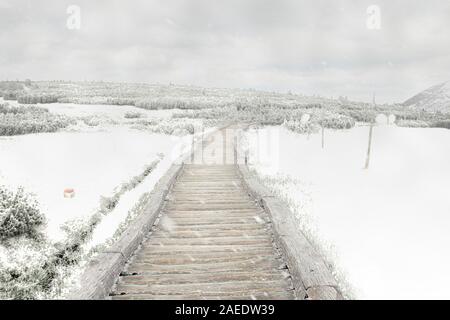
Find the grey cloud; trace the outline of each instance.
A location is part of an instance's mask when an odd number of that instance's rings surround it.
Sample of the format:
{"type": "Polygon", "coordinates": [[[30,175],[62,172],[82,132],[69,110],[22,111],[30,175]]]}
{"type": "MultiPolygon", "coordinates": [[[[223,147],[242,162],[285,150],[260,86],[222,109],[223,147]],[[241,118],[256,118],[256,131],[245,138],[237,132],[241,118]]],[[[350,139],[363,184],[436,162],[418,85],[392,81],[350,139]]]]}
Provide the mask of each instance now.
{"type": "Polygon", "coordinates": [[[366,29],[366,9],[373,1],[327,0],[227,0],[177,0],[169,1],[157,0],[143,1],[107,0],[95,1],[81,0],[63,1],[37,0],[0,0],[0,41],[2,45],[0,53],[0,78],[65,79],[81,80],[85,79],[123,81],[170,82],[207,86],[248,87],[260,89],[287,91],[328,96],[346,95],[353,99],[371,101],[372,92],[376,91],[380,101],[400,101],[432,84],[449,79],[450,55],[450,2],[445,0],[415,1],[399,0],[395,1],[381,0],[373,2],[381,7],[382,29],[377,31],[366,29]],[[69,4],[78,4],[82,10],[82,30],[70,32],[65,26],[67,17],[66,9],[69,4]]]}

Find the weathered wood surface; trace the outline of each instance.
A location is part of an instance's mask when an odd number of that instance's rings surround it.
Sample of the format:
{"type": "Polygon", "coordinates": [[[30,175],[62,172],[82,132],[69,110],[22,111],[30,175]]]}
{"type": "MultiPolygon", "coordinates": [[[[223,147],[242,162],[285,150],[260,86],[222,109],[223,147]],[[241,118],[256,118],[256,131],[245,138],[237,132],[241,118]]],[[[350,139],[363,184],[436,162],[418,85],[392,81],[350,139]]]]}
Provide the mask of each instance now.
{"type": "Polygon", "coordinates": [[[279,246],[286,259],[290,273],[292,277],[296,295],[298,299],[324,300],[330,300],[343,299],[341,292],[339,290],[337,283],[330,270],[321,256],[313,247],[300,230],[293,214],[284,202],[271,195],[271,192],[260,183],[249,171],[245,165],[238,165],[239,171],[249,193],[263,206],[270,216],[279,246]]]}
{"type": "Polygon", "coordinates": [[[245,167],[233,162],[239,159],[234,150],[234,138],[214,134],[206,138],[208,149],[201,145],[188,160],[200,160],[201,164],[174,165],[158,184],[153,192],[153,196],[146,209],[129,227],[118,242],[91,261],[82,279],[81,286],[68,297],[74,299],[103,299],[109,294],[111,299],[321,299],[337,299],[341,298],[334,279],[321,258],[297,228],[291,212],[252,176],[245,167]]]}
{"type": "Polygon", "coordinates": [[[119,280],[111,295],[113,299],[294,299],[293,285],[282,256],[276,249],[267,213],[248,195],[234,165],[185,165],[166,201],[161,218],[139,250],[128,263],[124,275],[119,280]]]}
{"type": "MultiPolygon", "coordinates": [[[[113,286],[127,262],[148,234],[151,227],[158,221],[158,217],[161,213],[161,209],[169,191],[177,177],[184,163],[190,159],[190,155],[185,155],[178,159],[174,163],[160,180],[154,188],[149,202],[137,218],[130,224],[116,243],[109,248],[100,252],[93,258],[89,262],[80,278],[80,282],[64,296],[68,299],[103,299],[107,298],[113,286]]],[[[193,146],[193,155],[203,149],[202,140],[197,139],[193,146]]],[[[208,141],[217,133],[215,131],[201,136],[208,141]]]]}

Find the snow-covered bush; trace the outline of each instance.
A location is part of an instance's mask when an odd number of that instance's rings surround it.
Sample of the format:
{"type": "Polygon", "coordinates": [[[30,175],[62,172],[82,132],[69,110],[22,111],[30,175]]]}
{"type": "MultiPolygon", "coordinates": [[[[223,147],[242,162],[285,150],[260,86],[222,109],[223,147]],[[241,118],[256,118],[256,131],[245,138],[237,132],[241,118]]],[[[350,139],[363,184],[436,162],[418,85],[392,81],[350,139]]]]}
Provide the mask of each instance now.
{"type": "Polygon", "coordinates": [[[430,126],[429,125],[426,121],[418,120],[405,120],[401,119],[396,121],[396,125],[400,127],[422,128],[426,128],[430,126]]]}
{"type": "Polygon", "coordinates": [[[201,99],[185,98],[181,97],[177,98],[173,97],[165,97],[161,98],[147,98],[138,100],[135,102],[135,106],[140,108],[153,110],[168,109],[200,109],[207,108],[218,107],[218,103],[212,103],[207,101],[199,100],[201,99]]]}
{"type": "Polygon", "coordinates": [[[7,249],[2,253],[9,258],[0,260],[0,299],[13,299],[17,300],[32,299],[41,299],[46,298],[45,292],[49,290],[49,270],[47,262],[51,253],[51,247],[31,241],[27,239],[19,239],[13,246],[7,249]]]}
{"type": "Polygon", "coordinates": [[[0,104],[0,114],[12,114],[25,113],[25,108],[16,107],[12,106],[10,106],[7,104],[0,104]]]}
{"type": "Polygon", "coordinates": [[[134,106],[135,104],[135,99],[117,98],[108,98],[107,97],[106,104],[111,105],[125,105],[134,106]]]}
{"type": "Polygon", "coordinates": [[[285,121],[283,124],[285,127],[294,132],[301,133],[313,133],[318,132],[320,128],[335,129],[349,129],[355,126],[355,121],[353,118],[333,113],[320,111],[312,114],[308,121],[301,121],[305,118],[302,116],[299,120],[297,116],[295,119],[285,121]]]}
{"type": "Polygon", "coordinates": [[[92,116],[87,116],[85,117],[81,117],[80,120],[86,125],[90,127],[95,127],[99,126],[101,120],[96,117],[92,116]]]}
{"type": "Polygon", "coordinates": [[[375,119],[377,115],[377,112],[373,110],[369,110],[362,108],[344,108],[346,109],[340,112],[342,115],[350,117],[359,122],[371,123],[375,122],[375,119]]]}
{"type": "Polygon", "coordinates": [[[317,131],[321,128],[315,123],[310,122],[304,122],[296,120],[288,120],[290,121],[285,121],[283,124],[286,128],[294,132],[303,134],[312,133],[319,132],[317,131]]]}
{"type": "Polygon", "coordinates": [[[36,228],[44,223],[45,221],[44,215],[39,211],[37,202],[28,194],[26,194],[20,187],[15,194],[0,185],[0,241],[6,240],[13,237],[24,235],[32,237],[36,236],[37,234],[36,228]]]}
{"type": "Polygon", "coordinates": [[[432,124],[432,127],[441,128],[443,128],[450,129],[450,120],[445,120],[441,121],[438,121],[432,124]]]}
{"type": "Polygon", "coordinates": [[[38,94],[21,94],[17,96],[17,101],[22,104],[34,104],[43,103],[41,104],[48,103],[54,103],[58,102],[58,98],[60,98],[56,95],[48,94],[36,95],[38,94]]]}
{"type": "Polygon", "coordinates": [[[20,93],[21,92],[13,91],[7,91],[2,94],[5,101],[9,100],[13,101],[11,100],[17,100],[17,98],[20,93]]]}
{"type": "Polygon", "coordinates": [[[53,132],[66,127],[71,123],[70,119],[64,116],[52,114],[47,109],[36,107],[10,107],[7,105],[0,105],[0,136],[8,136],[28,134],[32,133],[53,132]]]}
{"type": "Polygon", "coordinates": [[[186,110],[179,112],[175,112],[171,117],[175,119],[179,118],[200,119],[209,119],[207,120],[216,119],[225,119],[230,117],[232,113],[233,110],[229,108],[211,108],[213,109],[191,110],[186,110]]]}
{"type": "Polygon", "coordinates": [[[154,133],[159,133],[171,135],[180,135],[193,134],[195,131],[195,126],[200,124],[200,122],[196,120],[190,119],[174,119],[157,121],[141,121],[135,124],[133,128],[141,130],[147,130],[154,133]]]}
{"type": "Polygon", "coordinates": [[[355,126],[355,119],[354,119],[350,117],[338,114],[329,113],[325,113],[317,117],[317,123],[322,127],[330,129],[349,129],[355,126]]]}
{"type": "Polygon", "coordinates": [[[124,116],[124,118],[129,119],[137,119],[142,117],[143,116],[142,113],[136,112],[126,112],[124,116]]]}

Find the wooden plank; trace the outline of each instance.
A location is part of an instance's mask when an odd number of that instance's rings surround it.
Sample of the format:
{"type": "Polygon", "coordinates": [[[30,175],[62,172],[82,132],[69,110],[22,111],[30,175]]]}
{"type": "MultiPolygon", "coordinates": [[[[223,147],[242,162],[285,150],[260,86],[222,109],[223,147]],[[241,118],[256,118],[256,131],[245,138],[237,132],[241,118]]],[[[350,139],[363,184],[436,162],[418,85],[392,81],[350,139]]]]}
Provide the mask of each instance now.
{"type": "Polygon", "coordinates": [[[128,294],[188,294],[192,293],[207,294],[214,294],[221,295],[221,293],[231,293],[236,292],[249,291],[261,293],[275,291],[281,292],[291,290],[289,281],[283,281],[280,280],[276,281],[243,281],[215,283],[194,283],[182,284],[178,283],[174,284],[166,284],[162,285],[148,284],[139,285],[123,284],[119,283],[114,291],[119,292],[125,292],[128,294]]]}
{"type": "Polygon", "coordinates": [[[197,284],[201,285],[216,284],[260,282],[279,282],[284,287],[290,288],[291,283],[287,282],[288,277],[284,277],[281,273],[274,271],[270,273],[261,271],[256,273],[239,273],[217,274],[210,274],[202,276],[201,274],[189,275],[190,274],[164,275],[153,276],[143,275],[121,277],[119,281],[119,285],[143,285],[147,286],[156,285],[174,285],[178,284],[182,285],[189,284],[197,284]]]}
{"type": "Polygon", "coordinates": [[[237,237],[260,236],[267,236],[267,231],[263,229],[257,229],[255,230],[249,230],[245,231],[239,230],[228,230],[224,231],[210,230],[204,230],[194,231],[190,230],[182,231],[170,232],[162,231],[154,234],[151,238],[166,238],[170,237],[175,238],[188,238],[211,237],[237,237]]]}
{"type": "Polygon", "coordinates": [[[159,238],[153,237],[145,244],[148,245],[162,246],[175,245],[179,245],[181,241],[183,246],[190,245],[188,246],[209,245],[219,246],[226,245],[224,246],[243,245],[261,245],[265,244],[269,245],[272,244],[272,240],[265,236],[260,237],[245,238],[247,237],[221,237],[199,238],[182,238],[184,239],[170,237],[166,238],[161,237],[159,238]]]}
{"type": "Polygon", "coordinates": [[[208,258],[218,258],[229,257],[236,260],[236,259],[255,258],[267,256],[272,256],[275,258],[281,258],[281,255],[273,252],[273,250],[269,249],[263,250],[265,249],[254,252],[248,251],[242,252],[222,251],[202,252],[178,253],[173,253],[173,255],[171,251],[166,251],[165,254],[157,253],[150,251],[146,251],[142,250],[136,254],[133,258],[133,261],[135,261],[134,259],[153,259],[157,261],[164,259],[174,259],[181,260],[181,259],[190,261],[208,258]]]}
{"type": "Polygon", "coordinates": [[[150,294],[131,294],[117,295],[110,298],[113,300],[285,300],[292,299],[292,293],[282,291],[280,292],[265,292],[261,293],[257,292],[250,292],[247,290],[241,292],[237,291],[232,293],[222,293],[219,295],[215,294],[201,293],[192,293],[183,295],[181,294],[170,294],[166,295],[156,294],[158,295],[150,294]]]}
{"type": "Polygon", "coordinates": [[[285,256],[297,291],[300,299],[308,297],[308,290],[314,288],[310,295],[314,299],[318,299],[343,298],[338,288],[336,280],[323,259],[298,228],[298,224],[294,216],[287,206],[280,200],[272,196],[265,187],[261,185],[257,179],[251,177],[248,173],[248,169],[244,166],[239,166],[239,170],[243,172],[242,177],[248,188],[250,193],[259,198],[263,206],[270,215],[277,238],[277,241],[285,256]]]}
{"type": "MultiPolygon", "coordinates": [[[[211,247],[213,246],[179,247],[170,246],[168,247],[144,247],[140,250],[138,254],[158,256],[169,256],[178,255],[180,256],[185,255],[189,255],[193,256],[209,254],[219,255],[231,255],[240,254],[251,255],[253,254],[262,256],[269,252],[273,251],[273,246],[261,246],[257,247],[251,246],[240,247],[234,246],[229,246],[211,247]]],[[[278,254],[275,254],[275,257],[278,257],[278,254]]]]}
{"type": "MultiPolygon", "coordinates": [[[[267,298],[290,299],[294,297],[293,284],[283,257],[274,245],[274,237],[269,216],[247,191],[239,173],[233,165],[194,165],[184,166],[161,211],[162,216],[142,243],[141,247],[128,262],[124,269],[129,274],[137,273],[137,275],[121,277],[113,293],[122,295],[114,295],[111,299],[206,298],[216,298],[263,299],[267,298]]],[[[227,142],[228,151],[219,149],[220,155],[232,154],[233,147],[227,142]]],[[[205,155],[206,161],[214,161],[211,157],[205,155]]]]}

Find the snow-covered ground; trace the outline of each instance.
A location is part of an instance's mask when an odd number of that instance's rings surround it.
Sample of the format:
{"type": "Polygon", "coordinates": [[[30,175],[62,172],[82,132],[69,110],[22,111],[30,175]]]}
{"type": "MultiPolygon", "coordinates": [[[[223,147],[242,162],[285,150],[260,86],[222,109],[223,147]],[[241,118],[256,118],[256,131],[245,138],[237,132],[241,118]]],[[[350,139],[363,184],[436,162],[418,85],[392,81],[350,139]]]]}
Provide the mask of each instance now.
{"type": "Polygon", "coordinates": [[[48,109],[50,112],[74,117],[81,116],[93,116],[119,121],[123,121],[125,114],[132,112],[141,114],[145,117],[152,118],[170,118],[173,112],[180,111],[176,109],[164,110],[148,110],[132,106],[106,105],[84,105],[69,103],[53,103],[51,104],[38,104],[38,106],[48,109]]]}
{"type": "MultiPolygon", "coordinates": [[[[88,105],[69,103],[52,103],[48,104],[40,104],[34,105],[47,109],[52,113],[74,117],[92,116],[107,119],[114,120],[119,122],[124,120],[125,114],[130,113],[140,113],[146,118],[153,118],[166,119],[171,117],[174,112],[178,112],[181,111],[177,109],[159,110],[148,110],[132,106],[122,105],[88,105]]],[[[10,105],[16,106],[21,105],[16,101],[6,101],[0,96],[0,104],[8,103],[10,105]]],[[[23,105],[24,106],[32,106],[30,105],[23,105]]]]}
{"type": "MultiPolygon", "coordinates": [[[[140,212],[135,208],[141,208],[155,185],[173,163],[179,159],[182,154],[188,152],[192,145],[192,136],[185,130],[178,130],[177,136],[165,134],[154,133],[148,130],[140,130],[133,125],[137,119],[126,117],[127,113],[140,114],[140,118],[158,123],[163,122],[167,127],[172,124],[171,115],[174,110],[145,110],[129,106],[60,104],[40,104],[51,112],[63,115],[74,119],[73,124],[63,130],[53,133],[44,133],[0,137],[0,184],[13,191],[22,186],[26,192],[34,194],[41,212],[45,215],[46,223],[43,229],[45,236],[45,246],[30,259],[47,259],[43,252],[58,242],[63,243],[71,237],[63,227],[68,224],[70,233],[79,229],[86,230],[91,224],[95,226],[89,238],[82,245],[82,257],[79,265],[70,267],[70,275],[64,275],[69,286],[80,272],[95,247],[99,245],[108,245],[131,216],[140,212]],[[103,198],[118,200],[113,209],[105,211],[103,198]],[[65,189],[73,189],[75,197],[64,197],[65,189]],[[153,168],[149,174],[143,175],[149,167],[153,168]]],[[[28,249],[19,244],[13,248],[8,249],[0,244],[0,259],[3,265],[13,265],[23,269],[25,259],[21,259],[23,253],[28,254],[28,249]]],[[[13,101],[6,101],[11,105],[18,105],[13,101]]],[[[44,292],[35,292],[38,296],[44,292]]]]}
{"type": "Polygon", "coordinates": [[[321,148],[321,134],[300,135],[279,127],[261,129],[249,134],[252,166],[272,189],[287,200],[298,211],[299,225],[326,254],[335,267],[339,276],[352,286],[354,297],[364,299],[390,299],[449,298],[450,271],[450,200],[449,196],[450,166],[450,131],[445,129],[422,129],[375,126],[373,133],[372,153],[369,170],[364,170],[368,141],[368,127],[362,126],[346,131],[325,131],[325,148],[321,148]]]}
{"type": "MultiPolygon", "coordinates": [[[[59,240],[64,234],[60,228],[65,222],[79,218],[87,218],[97,210],[102,196],[111,196],[121,184],[142,173],[145,167],[161,157],[163,158],[150,175],[136,188],[125,193],[119,207],[128,212],[143,193],[148,192],[177,157],[181,148],[186,148],[187,136],[179,137],[132,129],[125,125],[125,114],[131,112],[140,113],[147,119],[170,119],[172,110],[146,110],[128,106],[58,104],[40,104],[51,112],[72,117],[88,117],[93,116],[103,120],[114,120],[117,125],[102,124],[91,127],[77,125],[55,133],[47,133],[8,137],[0,137],[0,184],[14,190],[20,186],[24,187],[25,191],[34,193],[47,220],[46,233],[50,240],[59,240]],[[74,188],[76,197],[64,198],[65,188],[74,188]]],[[[107,234],[115,232],[104,223],[96,231],[97,240],[101,234],[107,234]]],[[[120,220],[122,216],[115,214],[108,221],[113,219],[120,220]]],[[[16,101],[6,101],[11,105],[17,105],[16,101]]],[[[122,221],[115,221],[113,225],[117,225],[122,221]]]]}
{"type": "Polygon", "coordinates": [[[22,185],[27,192],[31,192],[35,194],[43,212],[47,218],[47,235],[53,239],[58,239],[61,235],[60,226],[66,221],[92,214],[100,204],[100,196],[111,196],[115,188],[128,181],[134,176],[141,174],[145,167],[158,158],[158,153],[165,156],[164,163],[169,163],[172,159],[171,153],[179,138],[158,134],[153,134],[125,129],[117,128],[106,131],[94,132],[64,132],[28,135],[12,137],[0,137],[0,184],[14,189],[22,185]],[[64,192],[65,188],[73,188],[75,192],[75,198],[64,198],[64,192]]]}

